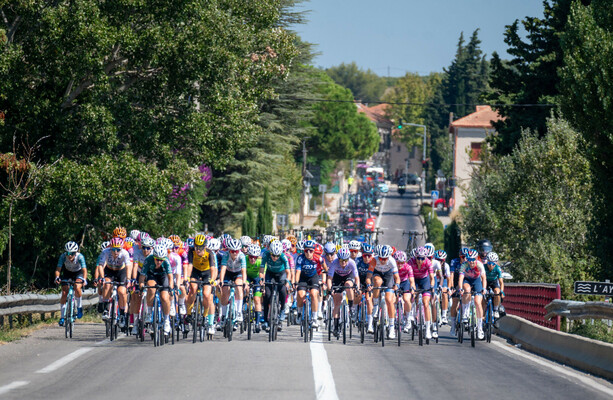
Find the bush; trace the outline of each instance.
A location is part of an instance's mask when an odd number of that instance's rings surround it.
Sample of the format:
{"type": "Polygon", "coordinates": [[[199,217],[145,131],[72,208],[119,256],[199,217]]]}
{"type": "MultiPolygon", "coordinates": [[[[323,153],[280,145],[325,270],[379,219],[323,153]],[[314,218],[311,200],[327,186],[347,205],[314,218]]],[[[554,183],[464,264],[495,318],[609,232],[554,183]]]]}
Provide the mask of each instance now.
{"type": "Polygon", "coordinates": [[[421,213],[424,218],[426,227],[427,235],[427,241],[433,244],[436,249],[440,249],[444,248],[444,230],[442,222],[438,219],[435,211],[432,218],[432,207],[424,205],[421,209],[421,213]]]}
{"type": "Polygon", "coordinates": [[[585,323],[580,323],[578,320],[574,323],[569,333],[575,334],[593,339],[602,341],[610,343],[613,343],[613,334],[609,330],[609,326],[600,320],[595,320],[593,324],[587,322],[585,323]]]}
{"type": "Polygon", "coordinates": [[[444,241],[445,245],[444,248],[448,255],[448,260],[455,258],[459,253],[461,246],[461,235],[459,226],[455,219],[444,229],[444,241]]]}

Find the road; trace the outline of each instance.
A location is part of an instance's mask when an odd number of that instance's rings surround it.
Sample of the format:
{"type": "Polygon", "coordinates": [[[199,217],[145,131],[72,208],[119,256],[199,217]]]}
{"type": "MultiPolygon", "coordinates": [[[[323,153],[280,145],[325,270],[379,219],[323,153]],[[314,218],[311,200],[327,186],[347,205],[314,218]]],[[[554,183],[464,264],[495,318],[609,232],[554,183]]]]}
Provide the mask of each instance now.
{"type": "MultiPolygon", "coordinates": [[[[496,336],[490,344],[478,342],[475,349],[466,342],[460,346],[450,335],[448,327],[442,327],[440,342],[421,347],[407,339],[400,347],[388,341],[383,348],[369,337],[364,345],[354,338],[346,345],[318,334],[310,344],[302,343],[297,327],[284,328],[277,342],[269,343],[266,335],[255,335],[251,341],[237,334],[232,342],[226,342],[218,333],[213,341],[193,344],[189,340],[155,349],[150,341],[138,342],[132,337],[123,337],[112,343],[105,339],[103,325],[94,323],[77,324],[74,340],[63,339],[63,329],[56,327],[39,330],[23,340],[0,347],[0,399],[107,399],[111,398],[160,399],[183,398],[206,399],[211,398],[288,399],[385,399],[395,397],[415,399],[470,399],[488,397],[504,399],[531,399],[544,398],[567,399],[609,399],[613,397],[613,387],[610,383],[538,357],[510,345],[496,336]]],[[[381,222],[387,242],[403,248],[402,230],[419,228],[416,200],[410,196],[398,197],[391,193],[385,201],[381,222]]]]}

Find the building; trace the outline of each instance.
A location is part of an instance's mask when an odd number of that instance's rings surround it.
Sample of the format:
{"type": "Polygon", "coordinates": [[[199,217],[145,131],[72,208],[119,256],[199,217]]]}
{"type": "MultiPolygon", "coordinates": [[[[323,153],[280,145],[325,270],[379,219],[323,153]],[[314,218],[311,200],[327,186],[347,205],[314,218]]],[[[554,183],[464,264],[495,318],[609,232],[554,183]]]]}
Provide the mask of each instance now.
{"type": "Polygon", "coordinates": [[[492,123],[503,119],[497,112],[492,110],[490,106],[477,106],[475,112],[470,114],[451,123],[449,129],[452,136],[453,144],[453,172],[455,183],[453,194],[454,208],[466,204],[466,192],[470,185],[472,170],[481,163],[480,154],[482,147],[487,136],[496,133],[492,123]]]}
{"type": "Polygon", "coordinates": [[[364,113],[368,118],[376,124],[380,137],[380,142],[378,151],[372,157],[374,163],[383,167],[386,171],[387,176],[393,179],[397,176],[404,173],[415,173],[420,176],[422,167],[421,160],[421,155],[416,147],[409,151],[406,145],[401,141],[394,124],[387,116],[387,112],[388,104],[380,104],[372,107],[359,103],[357,103],[358,112],[364,113]]]}

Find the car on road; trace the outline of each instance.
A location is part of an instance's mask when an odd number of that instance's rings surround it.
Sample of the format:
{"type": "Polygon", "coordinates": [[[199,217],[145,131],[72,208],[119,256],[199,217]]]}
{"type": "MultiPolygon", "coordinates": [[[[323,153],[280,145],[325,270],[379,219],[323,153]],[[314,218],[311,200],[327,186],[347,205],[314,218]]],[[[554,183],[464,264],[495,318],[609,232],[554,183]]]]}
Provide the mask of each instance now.
{"type": "Polygon", "coordinates": [[[421,177],[414,173],[409,173],[406,180],[407,184],[412,185],[417,185],[421,183],[421,177]]]}

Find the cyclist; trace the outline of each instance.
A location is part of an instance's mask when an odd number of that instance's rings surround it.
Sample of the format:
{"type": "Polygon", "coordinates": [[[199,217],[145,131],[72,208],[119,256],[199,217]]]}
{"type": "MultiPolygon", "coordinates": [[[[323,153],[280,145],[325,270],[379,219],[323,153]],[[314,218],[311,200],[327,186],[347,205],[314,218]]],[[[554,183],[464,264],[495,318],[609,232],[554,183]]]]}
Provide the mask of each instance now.
{"type": "MultiPolygon", "coordinates": [[[[208,251],[206,238],[204,234],[199,234],[194,237],[194,247],[189,249],[188,256],[188,268],[187,270],[190,282],[190,290],[187,299],[188,316],[192,316],[191,315],[198,288],[198,284],[194,281],[204,281],[202,290],[203,294],[203,309],[208,311],[208,325],[209,327],[208,334],[215,334],[214,321],[214,306],[211,285],[217,278],[217,260],[215,254],[208,251]]],[[[209,249],[219,249],[219,241],[211,239],[209,242],[209,249]]]]}
{"type": "Polygon", "coordinates": [[[345,248],[341,248],[338,252],[338,257],[330,263],[327,276],[327,286],[333,291],[334,305],[333,315],[334,317],[334,335],[338,337],[339,327],[339,313],[342,297],[342,291],[345,290],[347,294],[347,299],[349,307],[353,307],[354,298],[353,287],[359,287],[359,276],[355,262],[351,259],[350,251],[345,248]],[[338,286],[342,286],[348,289],[331,289],[338,286]]]}
{"type": "Polygon", "coordinates": [[[407,261],[407,254],[403,251],[396,251],[393,256],[396,261],[399,273],[400,282],[399,289],[401,291],[404,305],[404,321],[399,321],[399,323],[403,323],[404,327],[404,332],[406,333],[410,332],[411,326],[413,319],[411,311],[412,305],[412,288],[415,287],[415,282],[411,267],[407,261]]]}
{"type": "Polygon", "coordinates": [[[441,295],[441,307],[442,309],[441,324],[447,324],[448,322],[447,312],[448,308],[449,291],[448,286],[449,285],[450,269],[449,264],[445,262],[447,257],[447,253],[443,250],[436,250],[434,258],[441,265],[440,274],[438,277],[440,284],[442,288],[441,295]]]}
{"type": "MultiPolygon", "coordinates": [[[[487,289],[491,288],[494,292],[496,294],[504,293],[504,282],[502,276],[502,270],[498,264],[499,258],[496,252],[489,252],[487,256],[487,261],[485,270],[487,285],[487,289]]],[[[496,319],[500,318],[499,309],[501,301],[501,296],[495,296],[493,299],[493,317],[496,319]]]]}
{"type": "Polygon", "coordinates": [[[262,314],[262,296],[260,270],[262,261],[260,257],[261,253],[261,248],[256,244],[251,244],[248,248],[248,257],[246,261],[247,280],[248,286],[253,286],[253,299],[255,315],[255,324],[254,329],[255,333],[259,333],[261,328],[260,326],[260,322],[262,314]]]}
{"type": "MultiPolygon", "coordinates": [[[[290,267],[288,277],[288,282],[293,282],[293,277],[295,273],[295,261],[291,253],[291,249],[292,243],[287,239],[283,239],[281,242],[283,247],[283,251],[288,261],[290,267]]],[[[281,314],[281,320],[285,321],[286,317],[289,312],[290,305],[293,303],[292,296],[292,292],[288,290],[288,297],[286,300],[284,309],[281,314]]]]}
{"type": "Polygon", "coordinates": [[[450,311],[450,318],[449,323],[451,328],[450,333],[452,336],[456,336],[456,321],[460,300],[459,273],[461,265],[466,261],[466,254],[468,250],[467,248],[461,248],[459,252],[458,258],[451,260],[450,267],[450,276],[449,281],[452,289],[451,294],[452,303],[450,311]]]}
{"type": "Polygon", "coordinates": [[[360,256],[361,244],[359,241],[355,240],[351,240],[348,245],[348,248],[350,252],[351,257],[354,261],[360,256]]]}
{"type": "MultiPolygon", "coordinates": [[[[415,283],[414,288],[425,291],[422,295],[424,310],[424,317],[426,324],[426,338],[430,340],[433,336],[431,328],[431,313],[430,300],[432,293],[432,288],[434,285],[434,273],[431,262],[427,256],[429,250],[424,247],[419,247],[416,251],[416,257],[412,259],[410,264],[415,283]]],[[[437,334],[435,330],[435,338],[437,334]]]]}
{"type": "MultiPolygon", "coordinates": [[[[389,333],[390,340],[395,338],[395,332],[393,328],[395,321],[395,313],[394,294],[400,281],[397,266],[395,260],[391,257],[392,251],[392,247],[388,245],[382,245],[378,252],[378,256],[370,262],[369,272],[366,278],[366,284],[370,285],[374,282],[375,287],[386,287],[385,294],[385,301],[389,317],[388,322],[389,333]]],[[[379,303],[376,299],[374,302],[373,314],[378,313],[378,307],[385,306],[379,303]]],[[[379,298],[379,289],[373,291],[373,295],[375,299],[379,298]]],[[[368,332],[373,333],[372,325],[369,323],[368,332]]]]}
{"type": "MultiPolygon", "coordinates": [[[[99,268],[101,258],[103,253],[107,250],[110,245],[110,241],[106,241],[101,244],[101,252],[97,259],[96,266],[94,269],[94,278],[93,282],[94,286],[101,280],[103,276],[103,272],[101,268],[99,268]]],[[[99,300],[97,308],[98,313],[103,313],[104,309],[104,299],[102,290],[104,285],[97,285],[98,300],[99,300]]]]}
{"type": "Polygon", "coordinates": [[[483,264],[487,263],[488,259],[487,258],[487,254],[493,250],[493,247],[491,242],[487,239],[482,239],[477,242],[477,246],[478,256],[477,260],[481,262],[483,264]]]}
{"type": "MultiPolygon", "coordinates": [[[[164,333],[169,334],[171,330],[169,317],[170,311],[170,300],[169,291],[174,291],[174,285],[171,267],[168,261],[168,247],[162,244],[158,244],[154,246],[153,254],[145,259],[139,280],[139,287],[141,292],[146,281],[147,286],[152,286],[157,285],[161,286],[160,291],[160,300],[164,317],[164,333]]],[[[150,315],[155,295],[157,289],[153,288],[147,291],[145,316],[146,320],[150,320],[150,315]]]]}
{"type": "Polygon", "coordinates": [[[220,270],[220,282],[222,289],[221,303],[222,307],[221,311],[222,319],[224,319],[227,311],[227,307],[230,294],[230,287],[224,284],[232,282],[236,284],[235,291],[235,305],[237,322],[242,322],[243,286],[247,279],[246,266],[246,259],[245,254],[241,251],[242,245],[240,240],[230,238],[226,240],[226,244],[228,251],[222,260],[220,270]]]}
{"type": "Polygon", "coordinates": [[[242,236],[240,239],[241,244],[243,253],[247,256],[248,254],[248,249],[249,247],[253,242],[250,236],[242,236]]]}
{"type": "MultiPolygon", "coordinates": [[[[175,251],[175,244],[170,237],[177,235],[173,235],[165,240],[163,244],[167,247],[168,255],[168,260],[170,264],[174,282],[174,286],[178,289],[184,286],[183,280],[186,275],[187,265],[184,266],[182,258],[175,251]]],[[[185,304],[186,292],[185,290],[178,290],[177,296],[179,312],[182,316],[186,314],[186,308],[185,304]]],[[[176,310],[174,302],[174,295],[171,301],[171,313],[174,313],[176,310]]]]}
{"type": "MultiPolygon", "coordinates": [[[[287,272],[289,269],[289,264],[287,258],[283,252],[283,245],[278,241],[271,242],[267,251],[262,252],[262,259],[260,269],[260,277],[266,282],[276,282],[278,289],[279,296],[280,310],[284,309],[287,296],[287,283],[289,282],[287,278],[287,272]]],[[[268,313],[273,291],[270,285],[266,285],[265,289],[264,308],[264,316],[266,328],[268,330],[270,322],[268,313]]],[[[279,322],[278,330],[281,330],[281,323],[279,322]]]]}
{"type": "MultiPolygon", "coordinates": [[[[138,281],[144,261],[147,257],[153,253],[153,247],[155,244],[154,240],[147,234],[143,232],[139,237],[140,244],[137,243],[134,254],[134,265],[132,275],[132,280],[137,283],[138,281]]],[[[141,305],[141,296],[137,295],[131,297],[131,299],[129,311],[132,315],[134,323],[132,330],[132,334],[135,335],[138,333],[138,324],[139,312],[141,305]]],[[[139,287],[136,285],[136,294],[139,294],[139,287]]]]}
{"type": "MultiPolygon", "coordinates": [[[[98,268],[103,269],[105,282],[110,282],[115,281],[119,283],[118,289],[117,287],[119,308],[119,328],[125,327],[125,314],[127,302],[127,298],[126,285],[128,276],[131,276],[131,265],[129,253],[123,248],[124,242],[121,238],[115,237],[110,242],[110,247],[102,253],[98,268]]],[[[105,310],[103,314],[103,319],[108,319],[109,315],[109,301],[112,294],[112,285],[108,284],[103,287],[103,294],[105,305],[105,310]]]]}
{"type": "MultiPolygon", "coordinates": [[[[75,241],[70,241],[65,244],[65,251],[60,256],[55,272],[55,280],[56,284],[60,284],[62,280],[71,280],[75,281],[74,290],[74,296],[76,301],[77,311],[77,318],[81,319],[83,314],[82,303],[82,287],[86,284],[87,272],[85,258],[79,251],[79,246],[75,241]]],[[[61,317],[58,324],[63,327],[65,320],[66,302],[69,289],[67,283],[62,283],[62,293],[60,301],[61,305],[61,317]]]]}
{"type": "Polygon", "coordinates": [[[337,259],[336,252],[337,252],[337,248],[335,244],[331,242],[329,242],[324,245],[324,261],[328,269],[329,269],[332,262],[337,259]]]}
{"type": "Polygon", "coordinates": [[[313,321],[317,320],[318,316],[320,276],[323,269],[323,263],[321,258],[315,256],[316,241],[308,240],[304,244],[304,253],[299,256],[296,261],[296,274],[294,282],[297,286],[297,306],[299,311],[302,308],[305,296],[306,288],[311,285],[310,293],[311,295],[311,317],[313,321]]]}
{"type": "Polygon", "coordinates": [[[459,273],[459,284],[462,295],[462,321],[467,323],[468,319],[469,305],[471,297],[471,289],[475,294],[475,303],[477,322],[477,335],[480,340],[484,339],[483,325],[483,320],[482,295],[486,286],[486,276],[483,264],[477,259],[478,255],[476,250],[470,249],[466,257],[467,261],[462,264],[459,273]]]}
{"type": "MultiPolygon", "coordinates": [[[[356,259],[356,267],[358,271],[359,280],[364,286],[370,267],[370,263],[373,259],[373,250],[372,246],[368,244],[364,244],[362,247],[362,252],[361,256],[356,259]]],[[[365,296],[366,300],[368,324],[372,329],[372,311],[373,307],[372,294],[370,291],[366,291],[365,296]]]]}

